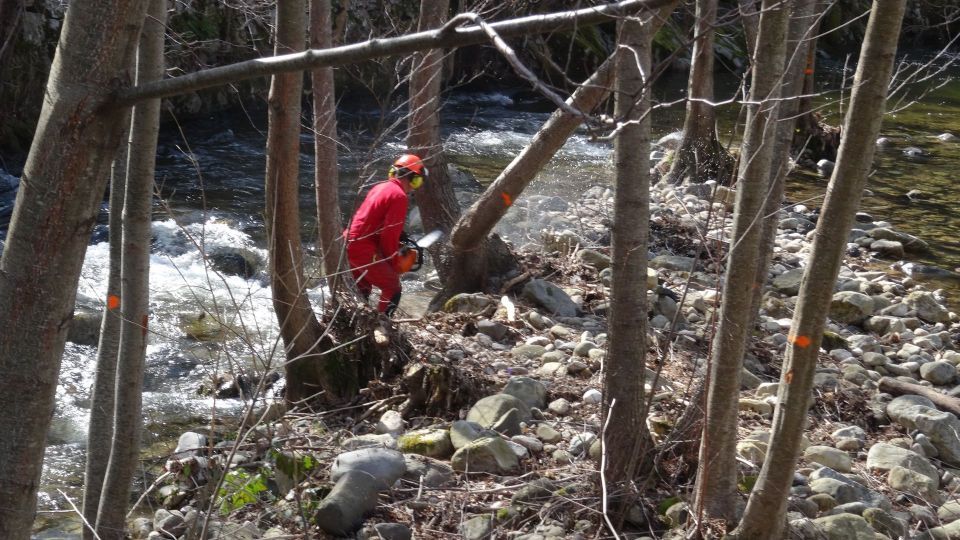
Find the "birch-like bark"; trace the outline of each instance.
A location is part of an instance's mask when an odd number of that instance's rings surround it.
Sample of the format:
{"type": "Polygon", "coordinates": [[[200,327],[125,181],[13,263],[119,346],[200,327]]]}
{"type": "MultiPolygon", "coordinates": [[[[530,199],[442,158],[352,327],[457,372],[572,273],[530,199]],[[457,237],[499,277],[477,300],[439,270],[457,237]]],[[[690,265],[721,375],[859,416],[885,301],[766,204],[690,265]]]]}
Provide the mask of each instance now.
{"type": "Polygon", "coordinates": [[[788,11],[781,0],[763,0],[757,49],[764,53],[756,55],[749,99],[746,131],[742,145],[730,250],[727,259],[722,301],[717,332],[713,342],[708,377],[706,412],[695,492],[695,512],[705,519],[724,519],[729,526],[736,523],[736,500],[737,466],[735,456],[738,414],[738,397],[748,326],[752,320],[749,311],[752,291],[757,285],[756,260],[758,256],[762,220],[761,214],[768,183],[775,136],[778,98],[784,61],[788,11]]]}
{"type": "Polygon", "coordinates": [[[0,430],[4,435],[0,440],[0,539],[26,540],[33,522],[47,431],[53,412],[56,385],[67,331],[75,304],[76,290],[84,255],[109,176],[109,170],[129,118],[129,111],[117,106],[105,112],[109,88],[126,78],[146,9],[147,1],[73,0],[69,6],[48,81],[43,107],[25,167],[0,265],[0,305],[6,306],[0,315],[0,399],[0,430]]]}
{"type": "Polygon", "coordinates": [[[751,494],[743,520],[733,537],[754,540],[781,538],[786,501],[799,451],[818,354],[835,282],[844,254],[847,236],[852,226],[874,157],[876,139],[879,134],[890,80],[894,68],[897,40],[889,37],[899,35],[906,0],[874,0],[856,73],[850,105],[843,126],[843,138],[817,226],[809,264],[806,268],[789,336],[789,342],[781,377],[771,439],[760,475],[751,494]]]}

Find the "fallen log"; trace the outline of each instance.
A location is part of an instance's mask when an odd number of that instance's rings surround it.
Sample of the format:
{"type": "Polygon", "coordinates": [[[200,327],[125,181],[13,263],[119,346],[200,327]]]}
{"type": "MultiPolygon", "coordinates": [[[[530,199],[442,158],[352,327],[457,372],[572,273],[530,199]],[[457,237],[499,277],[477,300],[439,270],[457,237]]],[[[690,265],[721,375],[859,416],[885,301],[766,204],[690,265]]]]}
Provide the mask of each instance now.
{"type": "Polygon", "coordinates": [[[960,417],[960,399],[943,394],[932,388],[907,382],[897,379],[889,377],[883,377],[878,381],[879,390],[896,395],[918,395],[926,398],[933,402],[940,409],[952,413],[960,417]]]}

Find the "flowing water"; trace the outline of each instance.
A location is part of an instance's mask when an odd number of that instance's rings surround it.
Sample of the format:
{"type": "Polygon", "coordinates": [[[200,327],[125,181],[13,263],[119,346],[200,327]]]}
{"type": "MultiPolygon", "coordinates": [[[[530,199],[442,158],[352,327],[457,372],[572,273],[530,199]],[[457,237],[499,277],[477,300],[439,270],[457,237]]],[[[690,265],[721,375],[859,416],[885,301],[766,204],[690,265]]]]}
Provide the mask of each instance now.
{"type": "MultiPolygon", "coordinates": [[[[249,279],[212,274],[198,250],[241,249],[262,261],[265,253],[262,220],[265,122],[261,114],[238,113],[164,132],[159,149],[157,181],[165,202],[155,207],[151,275],[151,329],[144,400],[144,446],[157,456],[170,449],[178,432],[207,421],[215,410],[218,416],[236,415],[243,405],[239,400],[215,400],[197,395],[199,384],[216,373],[232,368],[261,367],[278,356],[279,344],[263,268],[249,279]],[[183,336],[183,323],[203,311],[221,315],[237,335],[217,341],[197,341],[183,336]]],[[[960,173],[960,143],[941,143],[935,137],[948,131],[960,135],[960,83],[954,82],[928,96],[909,109],[887,117],[883,133],[895,144],[879,154],[869,188],[874,194],[864,199],[862,209],[930,242],[932,250],[921,262],[951,269],[960,266],[960,198],[953,189],[960,173]],[[907,146],[916,146],[931,154],[922,160],[910,160],[901,151],[907,146]],[[926,201],[911,203],[904,195],[914,188],[927,194],[926,201]]],[[[550,112],[541,101],[506,93],[460,93],[449,98],[443,111],[447,159],[486,184],[528,143],[550,112]]],[[[80,497],[89,397],[95,358],[94,347],[67,344],[40,496],[41,523],[51,518],[57,525],[36,537],[58,537],[76,525],[64,525],[61,513],[80,497]]],[[[341,146],[341,194],[347,216],[361,185],[382,179],[391,157],[404,150],[399,132],[374,137],[380,116],[376,106],[353,105],[340,111],[341,146]]],[[[531,193],[556,195],[571,199],[591,185],[612,183],[611,146],[579,132],[566,144],[529,189],[531,193]]],[[[103,226],[99,226],[83,267],[78,304],[96,308],[105,294],[108,256],[103,226]]],[[[304,241],[311,242],[314,226],[314,196],[311,190],[312,139],[302,137],[301,208],[304,241]]],[[[825,181],[812,174],[798,174],[790,181],[790,200],[815,207],[824,193],[825,181]]],[[[677,129],[684,113],[676,108],[659,111],[654,118],[655,138],[677,129]]],[[[516,243],[532,240],[535,233],[506,230],[516,243]]],[[[311,295],[315,304],[322,302],[319,288],[311,295]]],[[[419,290],[419,283],[408,283],[407,290],[419,290]]],[[[676,99],[676,87],[665,98],[676,99]]]]}

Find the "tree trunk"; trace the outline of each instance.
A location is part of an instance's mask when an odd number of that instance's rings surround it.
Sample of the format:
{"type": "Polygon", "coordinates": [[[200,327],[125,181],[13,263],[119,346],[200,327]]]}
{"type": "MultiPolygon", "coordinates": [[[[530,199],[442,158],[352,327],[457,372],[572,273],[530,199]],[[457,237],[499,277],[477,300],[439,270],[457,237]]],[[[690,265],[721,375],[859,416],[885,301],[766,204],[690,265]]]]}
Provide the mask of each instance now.
{"type": "MultiPolygon", "coordinates": [[[[138,464],[142,418],[141,412],[149,299],[149,276],[152,200],[161,99],[154,99],[137,105],[133,111],[122,215],[121,323],[117,365],[111,452],[104,478],[96,524],[97,534],[104,540],[125,538],[125,519],[129,503],[131,483],[138,464]]],[[[138,46],[137,83],[162,79],[164,72],[164,36],[168,0],[151,0],[138,46]]]]}
{"type": "MultiPolygon", "coordinates": [[[[91,393],[91,403],[87,442],[87,450],[82,511],[85,521],[93,526],[96,522],[101,492],[111,450],[116,377],[121,323],[120,305],[121,289],[122,214],[127,157],[126,145],[120,149],[111,171],[109,211],[109,268],[106,299],[97,351],[95,380],[91,393]]],[[[95,528],[83,527],[83,540],[94,540],[95,528]]]]}
{"type": "MultiPolygon", "coordinates": [[[[266,220],[269,243],[269,267],[274,306],[286,352],[286,401],[295,404],[328,389],[322,385],[323,378],[320,368],[322,361],[318,348],[323,330],[311,307],[306,294],[302,266],[302,249],[299,230],[299,144],[302,83],[302,73],[295,72],[275,75],[272,80],[269,97],[266,175],[266,220]]],[[[306,36],[305,4],[303,0],[292,0],[278,3],[275,55],[303,50],[306,36]]],[[[335,392],[324,397],[334,398],[335,392]]]]}
{"type": "MultiPolygon", "coordinates": [[[[492,273],[482,263],[496,258],[489,255],[491,248],[484,245],[493,229],[536,176],[582,123],[584,118],[564,109],[557,109],[532,138],[530,142],[500,174],[497,178],[462,215],[451,232],[449,257],[451,261],[450,276],[443,289],[431,302],[431,309],[439,309],[447,299],[457,293],[483,290],[483,280],[492,273]]],[[[589,113],[596,109],[609,94],[614,77],[614,59],[605,61],[566,101],[572,109],[589,113]]],[[[658,9],[657,15],[650,18],[651,34],[655,33],[675,8],[679,0],[675,0],[658,9]]],[[[497,244],[503,244],[498,238],[490,240],[497,244]]]]}
{"type": "Polygon", "coordinates": [[[665,179],[667,183],[678,184],[689,177],[692,182],[702,183],[712,178],[725,185],[729,183],[733,160],[717,139],[715,113],[712,103],[714,99],[714,27],[716,20],[717,0],[696,0],[695,39],[692,55],[692,63],[688,84],[688,98],[682,139],[675,153],[670,171],[665,179]]]}
{"type": "Polygon", "coordinates": [[[130,113],[124,108],[105,108],[109,89],[125,79],[146,9],[146,0],[127,1],[75,0],[70,4],[49,78],[45,100],[25,167],[0,265],[0,305],[8,306],[0,314],[0,407],[0,432],[6,433],[0,440],[0,539],[27,539],[33,522],[47,429],[52,415],[61,356],[74,305],[79,274],[111,165],[130,113]]]}
{"type": "Polygon", "coordinates": [[[780,538],[777,533],[782,526],[786,502],[800,445],[819,349],[835,283],[845,251],[846,239],[853,223],[872,163],[884,111],[888,87],[894,65],[897,41],[889,36],[898,36],[905,8],[905,0],[874,0],[856,74],[849,108],[843,126],[843,140],[817,226],[809,263],[806,268],[792,325],[778,393],[778,403],[774,413],[772,433],[762,470],[751,494],[743,521],[736,532],[739,538],[752,539],[780,538]]]}
{"type": "MultiPolygon", "coordinates": [[[[758,282],[765,283],[773,251],[780,219],[779,211],[784,197],[786,178],[790,170],[790,153],[803,81],[805,67],[807,60],[807,47],[812,45],[810,32],[816,0],[794,0],[788,33],[788,50],[792,52],[787,60],[781,94],[782,98],[776,132],[776,136],[771,171],[770,185],[763,212],[763,228],[760,244],[760,254],[757,260],[758,282]]],[[[755,326],[764,292],[762,285],[753,291],[750,311],[752,319],[749,329],[755,326]]]]}
{"type": "Polygon", "coordinates": [[[758,36],[759,14],[756,7],[756,0],[738,0],[739,9],[746,45],[746,50],[749,56],[753,57],[755,53],[757,36],[758,36]]]}
{"type": "Polygon", "coordinates": [[[652,82],[649,78],[652,33],[648,25],[635,18],[627,18],[620,22],[616,69],[615,117],[621,125],[615,140],[614,154],[616,175],[611,261],[612,274],[607,371],[604,376],[606,417],[604,424],[613,428],[603,432],[607,478],[617,492],[628,495],[620,501],[621,513],[635,493],[630,487],[637,475],[648,470],[651,463],[652,440],[646,426],[644,380],[647,345],[647,314],[646,281],[649,203],[650,94],[652,82]]]}
{"type": "MultiPolygon", "coordinates": [[[[421,157],[428,168],[430,175],[422,188],[416,191],[414,196],[419,209],[425,232],[440,229],[448,234],[462,213],[447,172],[440,132],[440,95],[444,54],[441,48],[415,54],[409,85],[409,127],[407,137],[408,151],[421,157]]],[[[440,27],[448,18],[449,0],[425,0],[420,2],[419,31],[440,27]]],[[[447,260],[439,257],[445,243],[438,243],[430,249],[435,261],[447,260]]],[[[449,274],[447,264],[436,264],[441,281],[447,281],[449,274]]]]}
{"type": "Polygon", "coordinates": [[[759,254],[760,216],[769,178],[773,146],[772,141],[776,127],[777,101],[784,60],[788,9],[778,0],[763,0],[757,49],[764,53],[755,55],[746,129],[742,146],[730,251],[728,255],[719,324],[712,348],[705,421],[699,461],[700,467],[697,479],[695,511],[706,519],[724,519],[729,527],[736,522],[736,502],[737,466],[735,458],[740,380],[748,326],[752,319],[749,313],[752,292],[757,283],[756,260],[759,254]]]}
{"type": "MultiPolygon", "coordinates": [[[[325,67],[311,71],[313,98],[313,119],[315,159],[315,183],[318,231],[318,249],[323,261],[324,272],[331,295],[331,299],[335,304],[342,277],[341,272],[345,270],[342,217],[340,213],[338,189],[339,181],[337,158],[337,142],[336,101],[333,68],[325,67]]],[[[331,12],[330,0],[310,0],[310,47],[316,49],[327,49],[332,47],[331,12]]]]}

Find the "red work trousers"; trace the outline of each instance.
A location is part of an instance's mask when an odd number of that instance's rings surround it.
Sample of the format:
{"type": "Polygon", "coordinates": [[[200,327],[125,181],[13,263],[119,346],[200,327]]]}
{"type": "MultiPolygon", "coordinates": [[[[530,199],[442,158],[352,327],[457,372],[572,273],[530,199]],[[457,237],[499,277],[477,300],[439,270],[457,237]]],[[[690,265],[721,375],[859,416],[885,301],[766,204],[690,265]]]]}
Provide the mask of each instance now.
{"type": "Polygon", "coordinates": [[[348,260],[359,290],[362,295],[367,296],[372,292],[372,286],[380,288],[381,293],[378,305],[378,310],[389,315],[399,302],[400,294],[402,290],[398,273],[394,270],[389,260],[378,259],[378,251],[375,243],[361,240],[359,241],[349,241],[347,248],[348,260]]]}

